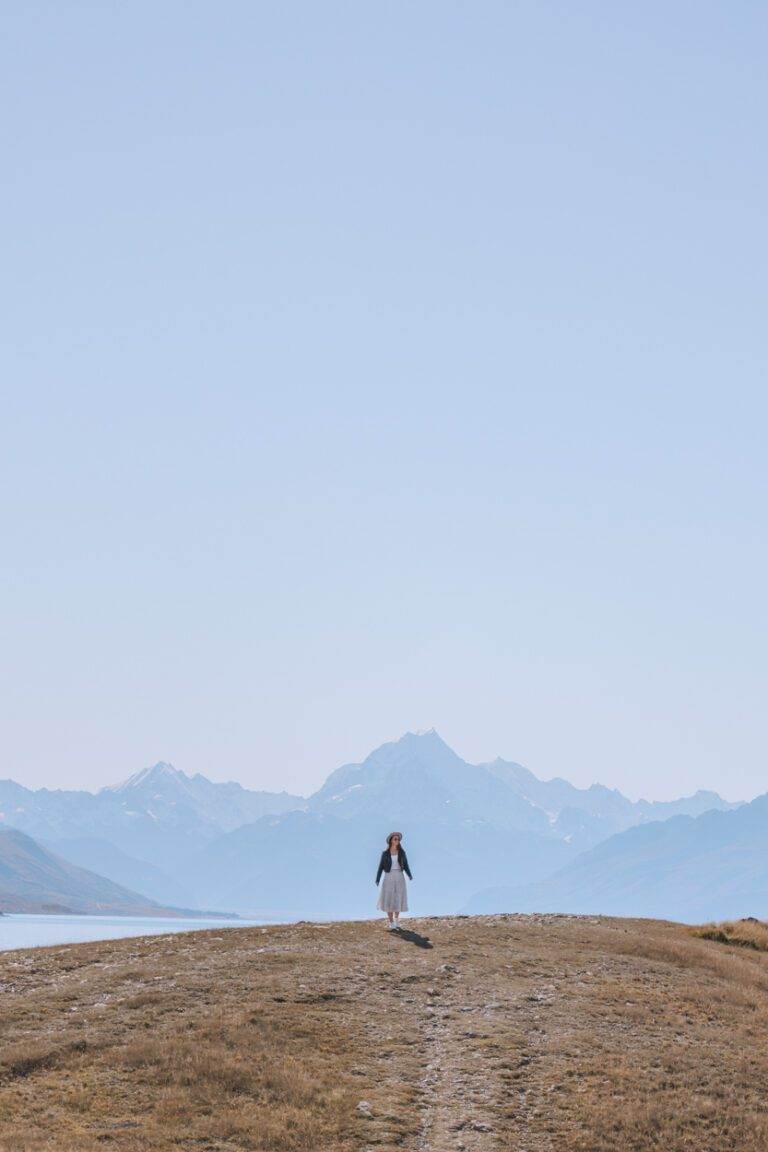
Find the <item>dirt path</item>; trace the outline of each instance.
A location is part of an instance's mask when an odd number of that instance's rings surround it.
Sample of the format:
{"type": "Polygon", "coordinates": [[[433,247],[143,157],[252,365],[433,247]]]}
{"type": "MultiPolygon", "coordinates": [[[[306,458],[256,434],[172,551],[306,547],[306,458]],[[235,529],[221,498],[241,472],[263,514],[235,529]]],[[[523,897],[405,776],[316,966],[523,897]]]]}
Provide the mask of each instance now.
{"type": "Polygon", "coordinates": [[[471,1046],[471,1041],[483,1037],[481,1016],[495,1010],[479,1004],[469,1004],[465,994],[456,995],[455,981],[436,979],[437,988],[427,990],[435,998],[419,1015],[427,1056],[424,1076],[420,1083],[423,1093],[420,1104],[421,1124],[415,1147],[424,1152],[448,1148],[476,1152],[496,1146],[495,1133],[497,1122],[494,1106],[500,1099],[503,1087],[493,1068],[489,1070],[480,1053],[471,1046]]]}

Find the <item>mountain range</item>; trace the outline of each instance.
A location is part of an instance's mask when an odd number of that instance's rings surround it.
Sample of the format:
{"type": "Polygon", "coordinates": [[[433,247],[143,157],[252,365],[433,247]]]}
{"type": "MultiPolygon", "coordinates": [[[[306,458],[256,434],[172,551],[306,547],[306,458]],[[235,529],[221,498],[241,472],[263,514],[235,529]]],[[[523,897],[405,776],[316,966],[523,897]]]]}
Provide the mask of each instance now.
{"type": "Polygon", "coordinates": [[[728,810],[739,806],[725,801],[714,791],[699,790],[695,794],[671,801],[631,801],[619,791],[597,783],[581,790],[560,777],[545,781],[540,780],[531,772],[519,764],[497,759],[487,767],[527,800],[547,813],[554,831],[567,841],[575,843],[581,848],[597,843],[609,836],[638,824],[669,819],[677,815],[697,816],[712,809],[728,810]]]}
{"type": "MultiPolygon", "coordinates": [[[[162,905],[214,908],[275,918],[371,915],[375,908],[374,870],[384,835],[394,827],[404,831],[414,872],[413,899],[422,911],[445,913],[486,903],[498,910],[513,910],[517,901],[585,899],[585,889],[563,879],[597,853],[595,869],[612,869],[617,886],[622,853],[653,852],[660,828],[675,842],[681,829],[713,815],[732,817],[742,808],[704,790],[672,802],[634,801],[600,783],[581,789],[561,778],[542,780],[518,763],[501,759],[476,765],[463,760],[433,731],[408,734],[375,750],[363,762],[341,766],[310,797],[250,790],[236,783],[216,783],[199,774],[191,777],[163,761],[97,793],[24,788],[12,781],[0,781],[0,826],[17,828],[38,840],[44,849],[162,905]],[[560,888],[546,888],[557,877],[560,888]]],[[[638,914],[631,889],[622,895],[616,886],[613,896],[629,914],[638,914]]],[[[596,899],[606,893],[590,880],[596,899]]]]}
{"type": "Polygon", "coordinates": [[[249,790],[236,783],[214,783],[199,773],[191,777],[162,761],[117,785],[105,787],[96,793],[76,790],[27,789],[11,780],[0,780],[0,827],[19,829],[68,861],[137,891],[162,904],[190,908],[198,907],[194,892],[185,881],[183,861],[209,841],[266,815],[284,812],[306,803],[302,798],[280,793],[249,790]]]}
{"type": "Polygon", "coordinates": [[[681,815],[664,822],[643,824],[611,837],[543,880],[520,886],[491,888],[476,894],[462,910],[469,913],[555,911],[654,917],[697,923],[705,920],[734,919],[753,915],[764,919],[768,914],[768,793],[732,811],[710,810],[696,818],[681,815]]]}

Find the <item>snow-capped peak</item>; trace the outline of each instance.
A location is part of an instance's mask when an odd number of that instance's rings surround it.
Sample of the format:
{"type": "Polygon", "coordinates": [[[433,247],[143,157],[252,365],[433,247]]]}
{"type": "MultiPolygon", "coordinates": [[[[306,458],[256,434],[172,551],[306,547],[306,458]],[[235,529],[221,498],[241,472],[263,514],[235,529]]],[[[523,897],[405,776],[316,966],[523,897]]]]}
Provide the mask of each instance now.
{"type": "Polygon", "coordinates": [[[169,763],[160,761],[135,773],[122,782],[112,786],[107,786],[101,791],[118,793],[131,790],[146,784],[158,784],[164,781],[187,779],[186,775],[169,763]]]}

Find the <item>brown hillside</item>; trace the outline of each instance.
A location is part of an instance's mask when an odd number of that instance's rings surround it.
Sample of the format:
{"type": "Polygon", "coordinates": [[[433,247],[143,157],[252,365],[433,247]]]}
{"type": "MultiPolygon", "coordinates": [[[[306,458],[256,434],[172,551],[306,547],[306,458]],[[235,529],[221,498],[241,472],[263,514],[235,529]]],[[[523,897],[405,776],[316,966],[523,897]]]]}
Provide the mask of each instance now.
{"type": "Polygon", "coordinates": [[[336,1152],[463,1152],[653,1152],[756,1152],[768,1148],[768,953],[695,936],[689,928],[665,922],[545,915],[414,920],[407,925],[430,941],[387,934],[378,922],[237,929],[0,954],[2,1052],[0,1056],[0,1149],[4,1152],[170,1152],[336,1152]]]}
{"type": "Polygon", "coordinates": [[[89,870],[76,866],[45,848],[31,837],[16,829],[0,828],[0,912],[115,913],[125,915],[154,915],[173,914],[145,896],[125,888],[89,870]]]}

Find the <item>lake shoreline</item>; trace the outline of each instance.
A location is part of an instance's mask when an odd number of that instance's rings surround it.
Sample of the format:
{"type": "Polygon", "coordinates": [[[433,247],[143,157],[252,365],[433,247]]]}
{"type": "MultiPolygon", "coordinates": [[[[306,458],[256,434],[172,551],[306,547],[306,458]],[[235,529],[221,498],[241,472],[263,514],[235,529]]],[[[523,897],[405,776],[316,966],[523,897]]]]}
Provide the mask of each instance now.
{"type": "Polygon", "coordinates": [[[136,917],[124,915],[82,913],[72,914],[50,913],[3,913],[0,922],[0,953],[69,945],[105,942],[124,939],[237,928],[260,926],[269,922],[256,918],[201,916],[190,917],[157,915],[136,917]]]}

